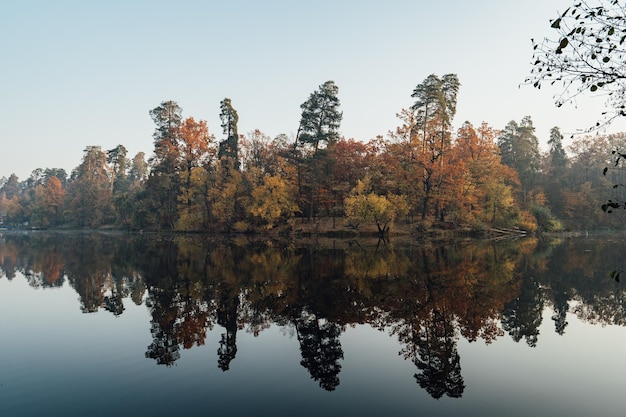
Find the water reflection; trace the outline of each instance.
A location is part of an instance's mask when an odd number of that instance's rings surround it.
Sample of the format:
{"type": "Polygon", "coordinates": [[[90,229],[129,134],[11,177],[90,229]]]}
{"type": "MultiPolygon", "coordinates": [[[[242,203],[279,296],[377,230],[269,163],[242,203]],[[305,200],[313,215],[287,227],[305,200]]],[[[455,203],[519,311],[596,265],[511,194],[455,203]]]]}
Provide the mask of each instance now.
{"type": "Polygon", "coordinates": [[[348,326],[367,323],[399,340],[403,357],[414,364],[414,381],[434,398],[463,396],[465,386],[457,344],[460,339],[489,343],[508,334],[513,340],[535,347],[541,342],[539,331],[544,307],[552,307],[555,333],[563,335],[567,330],[567,312],[574,313],[584,322],[625,325],[624,292],[620,284],[609,279],[609,268],[616,268],[624,246],[622,241],[586,240],[540,241],[535,239],[448,245],[399,245],[349,241],[303,242],[258,241],[241,238],[228,241],[186,236],[149,236],[33,233],[29,234],[4,234],[0,239],[0,274],[11,281],[19,271],[36,288],[60,287],[67,282],[79,295],[81,312],[88,313],[104,310],[116,315],[124,314],[124,301],[146,306],[150,312],[152,341],[144,355],[160,365],[172,366],[181,356],[181,350],[203,345],[210,330],[221,333],[215,364],[225,373],[237,358],[237,333],[243,331],[258,335],[274,324],[292,329],[299,344],[302,365],[323,390],[333,391],[339,386],[344,352],[339,338],[348,326]]]}

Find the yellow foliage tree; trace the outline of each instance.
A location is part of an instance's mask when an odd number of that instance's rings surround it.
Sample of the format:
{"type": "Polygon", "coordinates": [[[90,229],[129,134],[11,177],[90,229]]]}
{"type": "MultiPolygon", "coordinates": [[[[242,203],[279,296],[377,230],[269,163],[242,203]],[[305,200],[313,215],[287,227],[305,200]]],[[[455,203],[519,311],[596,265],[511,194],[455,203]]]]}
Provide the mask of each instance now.
{"type": "Polygon", "coordinates": [[[284,179],[279,176],[265,175],[263,180],[263,184],[252,191],[252,198],[249,210],[250,214],[256,218],[261,219],[267,229],[271,229],[282,219],[290,219],[299,209],[294,199],[295,193],[284,179]]]}
{"type": "Polygon", "coordinates": [[[382,196],[369,191],[369,179],[367,176],[363,181],[359,180],[349,195],[344,201],[345,210],[348,221],[353,227],[357,228],[361,222],[366,222],[370,221],[375,223],[381,236],[388,232],[395,219],[400,216],[405,215],[409,211],[409,206],[405,196],[394,195],[382,196]]]}

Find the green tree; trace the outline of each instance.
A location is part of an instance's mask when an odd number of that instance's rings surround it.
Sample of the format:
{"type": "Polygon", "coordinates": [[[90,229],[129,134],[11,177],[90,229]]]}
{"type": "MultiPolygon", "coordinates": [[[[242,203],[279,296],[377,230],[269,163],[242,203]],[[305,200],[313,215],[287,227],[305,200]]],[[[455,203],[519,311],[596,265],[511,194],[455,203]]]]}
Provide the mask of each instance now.
{"type": "Polygon", "coordinates": [[[528,194],[535,185],[540,164],[540,158],[539,143],[535,134],[535,130],[530,116],[525,116],[519,124],[514,121],[509,122],[501,133],[497,141],[498,146],[500,149],[502,163],[511,167],[518,173],[522,189],[522,201],[526,203],[528,194]]]}
{"type": "Polygon", "coordinates": [[[309,97],[301,106],[302,112],[296,140],[296,146],[300,144],[305,146],[296,157],[299,165],[299,193],[304,203],[307,207],[306,213],[311,220],[316,213],[319,205],[320,191],[324,178],[327,178],[332,168],[332,162],[325,146],[339,141],[339,129],[343,114],[339,109],[340,103],[338,96],[338,88],[333,81],[327,81],[314,92],[309,97]]]}
{"type": "Polygon", "coordinates": [[[314,92],[309,97],[301,106],[302,111],[298,135],[297,139],[303,144],[310,144],[317,153],[321,143],[327,143],[336,142],[340,138],[338,129],[339,129],[343,114],[339,109],[340,103],[338,96],[338,88],[333,81],[326,81],[314,92]]]}
{"type": "Polygon", "coordinates": [[[439,78],[436,74],[431,74],[421,83],[416,86],[411,96],[416,99],[412,107],[416,114],[416,123],[415,128],[421,131],[423,147],[423,151],[425,151],[427,141],[429,136],[434,134],[439,136],[440,144],[440,150],[443,151],[445,142],[450,140],[450,129],[452,121],[456,112],[457,96],[460,87],[460,83],[456,74],[446,74],[439,78]]]}
{"type": "Polygon", "coordinates": [[[562,171],[566,166],[568,162],[567,156],[565,151],[562,145],[563,136],[561,133],[559,128],[555,126],[550,131],[550,136],[548,142],[548,144],[550,147],[549,151],[551,171],[562,171]]]}
{"type": "Polygon", "coordinates": [[[226,137],[223,141],[220,142],[218,156],[220,159],[224,157],[229,158],[234,165],[234,169],[240,170],[239,151],[239,136],[237,126],[238,120],[239,120],[237,111],[232,106],[231,100],[226,98],[220,102],[220,119],[222,123],[221,126],[226,137]]]}
{"type": "Polygon", "coordinates": [[[151,161],[152,167],[147,181],[142,213],[149,223],[154,223],[157,227],[174,228],[178,215],[177,211],[178,195],[180,187],[180,179],[179,174],[181,166],[180,161],[180,128],[182,121],[182,108],[174,101],[166,101],[149,112],[156,126],[153,136],[154,140],[154,156],[151,161]]]}
{"type": "Polygon", "coordinates": [[[107,162],[110,166],[111,182],[111,192],[115,194],[117,192],[126,192],[129,186],[128,182],[127,173],[130,164],[127,158],[127,149],[122,145],[118,145],[118,146],[108,151],[107,152],[107,162]]]}
{"type": "Polygon", "coordinates": [[[89,146],[84,151],[84,155],[81,163],[72,173],[68,187],[68,219],[79,227],[93,227],[110,222],[112,218],[111,181],[108,174],[110,169],[106,162],[106,153],[102,151],[100,146],[89,146]]]}

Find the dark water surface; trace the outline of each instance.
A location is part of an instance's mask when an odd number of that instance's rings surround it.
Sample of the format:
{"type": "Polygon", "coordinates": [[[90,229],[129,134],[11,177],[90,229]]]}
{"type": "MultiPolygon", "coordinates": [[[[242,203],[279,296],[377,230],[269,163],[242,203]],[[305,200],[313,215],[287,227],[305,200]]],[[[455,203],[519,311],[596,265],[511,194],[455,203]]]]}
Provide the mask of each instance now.
{"type": "Polygon", "coordinates": [[[288,242],[235,239],[227,241],[198,237],[83,234],[14,233],[0,232],[0,365],[0,416],[169,416],[174,415],[281,416],[626,416],[626,318],[624,285],[609,276],[612,270],[626,269],[624,237],[593,237],[449,244],[440,246],[421,243],[406,245],[368,241],[332,241],[288,242]]]}

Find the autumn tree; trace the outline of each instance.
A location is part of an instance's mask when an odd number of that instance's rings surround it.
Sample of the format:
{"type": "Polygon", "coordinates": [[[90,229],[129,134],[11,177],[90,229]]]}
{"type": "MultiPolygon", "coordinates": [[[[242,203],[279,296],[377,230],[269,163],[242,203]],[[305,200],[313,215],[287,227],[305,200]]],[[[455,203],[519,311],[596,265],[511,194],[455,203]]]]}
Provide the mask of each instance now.
{"type": "Polygon", "coordinates": [[[372,222],[376,224],[379,236],[382,237],[389,232],[391,226],[395,219],[408,213],[408,204],[405,197],[392,194],[385,196],[379,195],[370,191],[369,178],[365,177],[364,181],[358,180],[356,185],[344,202],[346,216],[350,224],[356,228],[363,222],[372,222]]]}
{"type": "Polygon", "coordinates": [[[215,164],[208,176],[207,181],[206,206],[208,220],[213,226],[226,231],[230,231],[234,229],[237,224],[245,218],[245,211],[246,203],[243,201],[247,191],[245,179],[241,172],[232,168],[226,160],[220,158],[215,164]]]}
{"type": "Polygon", "coordinates": [[[517,183],[517,174],[509,167],[502,164],[499,149],[495,142],[498,132],[491,127],[487,123],[483,123],[477,128],[467,121],[458,130],[454,146],[455,152],[463,162],[464,169],[461,194],[459,198],[462,219],[474,224],[493,224],[499,209],[505,207],[495,199],[500,191],[505,193],[501,196],[511,195],[511,187],[517,183]]]}
{"type": "Polygon", "coordinates": [[[45,186],[37,186],[36,195],[37,210],[40,214],[40,219],[41,225],[48,226],[57,226],[62,223],[65,192],[60,179],[56,176],[52,176],[47,179],[45,186]]]}
{"type": "MultiPolygon", "coordinates": [[[[334,161],[334,168],[328,181],[330,195],[332,199],[332,204],[331,208],[333,216],[338,215],[342,215],[344,211],[343,203],[352,188],[356,186],[358,180],[362,179],[376,168],[375,154],[376,154],[374,143],[365,143],[352,139],[347,139],[343,138],[332,145],[332,157],[334,161]]],[[[394,192],[391,190],[383,190],[387,192],[394,192]]]]}
{"type": "Polygon", "coordinates": [[[295,193],[289,183],[279,176],[275,176],[265,175],[261,185],[253,189],[250,203],[249,212],[263,223],[265,228],[270,229],[276,226],[280,220],[286,221],[293,217],[298,210],[298,207],[295,202],[295,193]]]}
{"type": "Polygon", "coordinates": [[[208,127],[205,121],[197,121],[191,116],[183,121],[180,128],[179,150],[180,160],[180,186],[178,211],[179,215],[178,228],[199,230],[205,221],[202,215],[204,211],[206,192],[207,169],[214,155],[211,146],[212,137],[209,133],[208,127]]]}
{"type": "Polygon", "coordinates": [[[430,209],[431,200],[436,196],[435,217],[443,219],[446,203],[442,185],[446,182],[450,182],[450,167],[446,157],[451,147],[451,124],[456,111],[457,96],[460,85],[458,78],[455,74],[445,74],[441,78],[433,74],[417,85],[411,96],[416,99],[412,107],[415,124],[410,128],[411,141],[413,146],[417,145],[415,159],[422,173],[421,180],[423,191],[422,211],[421,218],[425,219],[430,209]]]}

